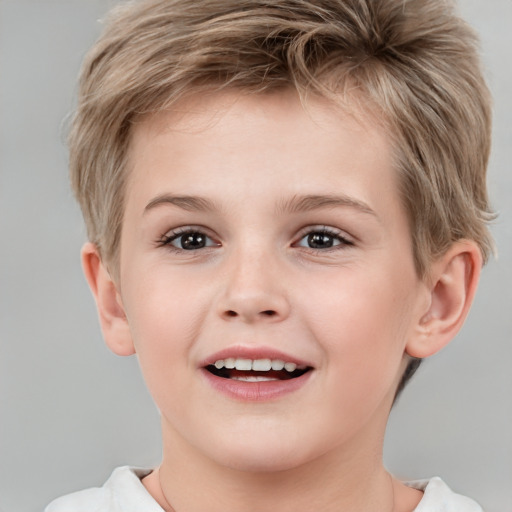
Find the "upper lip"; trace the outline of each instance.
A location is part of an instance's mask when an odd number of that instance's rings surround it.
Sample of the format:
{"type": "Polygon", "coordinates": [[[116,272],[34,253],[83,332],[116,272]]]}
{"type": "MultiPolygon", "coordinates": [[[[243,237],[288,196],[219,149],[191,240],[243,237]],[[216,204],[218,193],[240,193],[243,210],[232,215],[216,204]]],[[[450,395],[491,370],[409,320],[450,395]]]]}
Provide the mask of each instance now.
{"type": "Polygon", "coordinates": [[[209,365],[212,365],[217,361],[229,358],[241,358],[255,360],[268,359],[294,363],[298,366],[312,367],[311,363],[276,349],[268,347],[251,347],[239,345],[226,348],[215,353],[209,356],[200,363],[199,367],[205,367],[209,365]]]}

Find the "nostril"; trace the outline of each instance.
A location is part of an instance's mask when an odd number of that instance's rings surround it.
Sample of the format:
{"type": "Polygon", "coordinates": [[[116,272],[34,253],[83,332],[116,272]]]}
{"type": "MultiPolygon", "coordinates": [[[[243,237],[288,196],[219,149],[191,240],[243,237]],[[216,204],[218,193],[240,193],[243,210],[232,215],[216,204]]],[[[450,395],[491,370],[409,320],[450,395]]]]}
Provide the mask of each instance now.
{"type": "Polygon", "coordinates": [[[263,310],[258,313],[256,313],[257,310],[252,313],[247,313],[243,311],[239,312],[235,310],[225,310],[222,315],[226,318],[236,318],[241,317],[248,320],[255,320],[257,315],[261,318],[264,317],[273,318],[278,316],[278,312],[275,310],[263,310]]]}

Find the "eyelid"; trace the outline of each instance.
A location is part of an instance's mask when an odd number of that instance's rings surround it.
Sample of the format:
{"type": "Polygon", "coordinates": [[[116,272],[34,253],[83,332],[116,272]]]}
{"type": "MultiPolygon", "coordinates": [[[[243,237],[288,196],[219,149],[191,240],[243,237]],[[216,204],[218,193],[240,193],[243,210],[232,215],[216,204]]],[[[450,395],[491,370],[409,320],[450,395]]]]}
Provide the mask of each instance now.
{"type": "Polygon", "coordinates": [[[338,237],[342,238],[348,241],[353,242],[355,238],[342,229],[333,227],[328,225],[320,224],[315,225],[311,225],[303,228],[298,232],[297,238],[301,238],[311,233],[319,232],[338,237]]]}

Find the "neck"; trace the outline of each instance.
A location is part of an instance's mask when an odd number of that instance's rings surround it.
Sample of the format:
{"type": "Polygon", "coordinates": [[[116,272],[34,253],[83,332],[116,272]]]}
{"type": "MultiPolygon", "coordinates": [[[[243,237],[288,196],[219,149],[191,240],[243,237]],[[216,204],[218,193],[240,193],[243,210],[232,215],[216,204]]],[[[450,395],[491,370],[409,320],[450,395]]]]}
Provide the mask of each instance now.
{"type": "Polygon", "coordinates": [[[161,467],[146,479],[145,485],[166,512],[218,512],[228,510],[259,512],[278,509],[282,512],[297,512],[319,510],[326,512],[344,510],[367,512],[378,510],[385,512],[395,510],[395,494],[393,481],[382,465],[381,443],[365,445],[363,454],[360,445],[364,440],[354,441],[351,447],[344,447],[292,468],[278,471],[248,471],[220,465],[193,449],[177,435],[169,435],[169,430],[164,425],[164,457],[161,467]]]}

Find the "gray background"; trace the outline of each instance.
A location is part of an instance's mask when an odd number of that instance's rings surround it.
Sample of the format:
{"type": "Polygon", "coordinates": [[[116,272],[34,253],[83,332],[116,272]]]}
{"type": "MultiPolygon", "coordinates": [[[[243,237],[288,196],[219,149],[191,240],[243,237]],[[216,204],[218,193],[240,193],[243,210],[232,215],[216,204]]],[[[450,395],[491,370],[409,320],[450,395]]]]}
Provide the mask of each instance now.
{"type": "MultiPolygon", "coordinates": [[[[82,56],[100,31],[97,21],[114,2],[103,0],[0,0],[0,510],[4,512],[30,512],[39,510],[57,495],[104,482],[114,466],[124,464],[152,466],[160,459],[158,415],[145,389],[134,358],[116,358],[102,344],[94,306],[79,267],[79,249],[85,237],[81,219],[67,185],[66,152],[62,139],[62,121],[73,106],[76,76],[82,56]]],[[[462,333],[448,348],[425,364],[392,413],[386,444],[386,463],[399,477],[414,478],[441,475],[454,489],[478,499],[489,512],[512,512],[512,321],[512,146],[512,0],[465,0],[460,3],[462,14],[481,32],[484,58],[495,99],[494,144],[489,181],[494,206],[501,214],[493,229],[501,256],[485,269],[476,302],[462,333]]]]}

